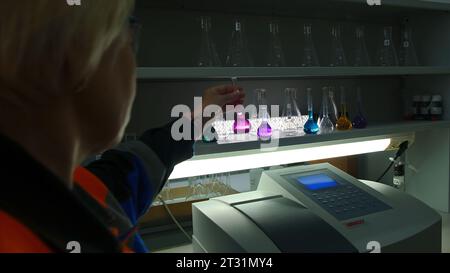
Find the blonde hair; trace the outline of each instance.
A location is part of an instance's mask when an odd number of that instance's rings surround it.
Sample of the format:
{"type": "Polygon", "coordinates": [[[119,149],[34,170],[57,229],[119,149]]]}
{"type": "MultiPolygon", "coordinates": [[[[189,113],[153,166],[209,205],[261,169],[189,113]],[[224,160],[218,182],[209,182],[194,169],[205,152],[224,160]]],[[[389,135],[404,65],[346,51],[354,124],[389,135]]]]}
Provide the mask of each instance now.
{"type": "Polygon", "coordinates": [[[64,91],[80,88],[95,71],[104,53],[121,34],[134,5],[134,0],[81,0],[81,6],[70,6],[66,0],[2,0],[0,14],[0,93],[4,92],[3,88],[13,91],[13,95],[25,99],[33,99],[37,96],[46,95],[57,95],[64,91]]]}

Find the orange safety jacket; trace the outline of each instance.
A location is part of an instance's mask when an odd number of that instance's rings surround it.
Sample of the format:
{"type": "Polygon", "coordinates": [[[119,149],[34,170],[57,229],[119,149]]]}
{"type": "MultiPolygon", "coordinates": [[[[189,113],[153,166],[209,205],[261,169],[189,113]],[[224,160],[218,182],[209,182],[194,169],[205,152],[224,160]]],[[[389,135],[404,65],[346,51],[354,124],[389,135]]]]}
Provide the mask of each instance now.
{"type": "MultiPolygon", "coordinates": [[[[0,242],[0,253],[52,253],[56,251],[44,241],[34,232],[18,219],[4,211],[0,210],[0,221],[1,225],[0,242]]],[[[76,186],[85,191],[93,199],[107,211],[109,208],[107,199],[110,193],[102,181],[86,169],[82,167],[78,167],[75,172],[74,179],[76,186]]],[[[132,253],[134,252],[126,243],[126,239],[122,242],[119,241],[122,253],[132,253]]],[[[119,227],[115,226],[109,226],[111,234],[116,237],[119,236],[119,227]]]]}

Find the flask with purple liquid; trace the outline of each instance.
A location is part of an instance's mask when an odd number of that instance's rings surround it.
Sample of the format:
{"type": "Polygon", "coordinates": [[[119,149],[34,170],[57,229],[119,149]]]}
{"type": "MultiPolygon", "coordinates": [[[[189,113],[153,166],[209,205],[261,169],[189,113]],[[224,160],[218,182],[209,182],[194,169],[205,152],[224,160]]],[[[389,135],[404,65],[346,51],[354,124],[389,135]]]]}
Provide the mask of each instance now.
{"type": "Polygon", "coordinates": [[[353,122],[353,127],[357,129],[362,129],[366,128],[368,124],[366,119],[363,113],[362,97],[361,93],[361,89],[359,86],[357,89],[357,95],[358,111],[356,116],[354,117],[353,122]]]}
{"type": "Polygon", "coordinates": [[[271,139],[272,135],[272,128],[269,123],[269,115],[267,109],[267,105],[261,105],[260,108],[260,117],[262,120],[262,122],[257,131],[258,138],[262,141],[268,141],[271,139]]]}

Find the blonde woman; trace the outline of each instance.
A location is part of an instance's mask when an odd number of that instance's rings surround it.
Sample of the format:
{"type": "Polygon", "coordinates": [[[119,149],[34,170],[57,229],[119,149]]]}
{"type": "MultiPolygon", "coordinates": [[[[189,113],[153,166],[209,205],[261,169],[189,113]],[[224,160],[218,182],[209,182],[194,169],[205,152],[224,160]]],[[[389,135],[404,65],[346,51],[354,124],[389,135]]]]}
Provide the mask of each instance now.
{"type": "MultiPolygon", "coordinates": [[[[0,168],[0,252],[63,252],[72,250],[84,252],[145,252],[146,248],[135,228],[140,216],[147,211],[153,199],[157,195],[175,165],[192,156],[192,141],[174,141],[170,135],[170,124],[164,127],[147,131],[138,141],[111,149],[119,142],[129,119],[131,106],[135,95],[135,58],[134,54],[136,21],[129,19],[134,5],[134,0],[81,0],[81,6],[71,6],[62,0],[2,0],[0,12],[0,149],[3,159],[0,168]],[[105,151],[102,158],[84,167],[78,167],[86,157],[105,151]]],[[[242,103],[243,94],[229,86],[211,88],[204,93],[204,104],[242,103]]]]}

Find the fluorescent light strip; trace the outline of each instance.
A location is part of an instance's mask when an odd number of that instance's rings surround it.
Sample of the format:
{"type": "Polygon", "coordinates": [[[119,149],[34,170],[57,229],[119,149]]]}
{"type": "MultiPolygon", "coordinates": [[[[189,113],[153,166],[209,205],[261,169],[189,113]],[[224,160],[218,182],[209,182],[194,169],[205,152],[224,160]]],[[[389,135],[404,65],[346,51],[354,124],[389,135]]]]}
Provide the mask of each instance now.
{"type": "Polygon", "coordinates": [[[339,144],[289,150],[269,152],[261,152],[252,154],[229,156],[205,159],[192,159],[184,162],[177,165],[169,178],[170,180],[211,174],[231,172],[273,166],[310,161],[332,158],[383,151],[387,149],[391,143],[391,139],[381,139],[379,140],[364,141],[351,143],[339,144]]]}

